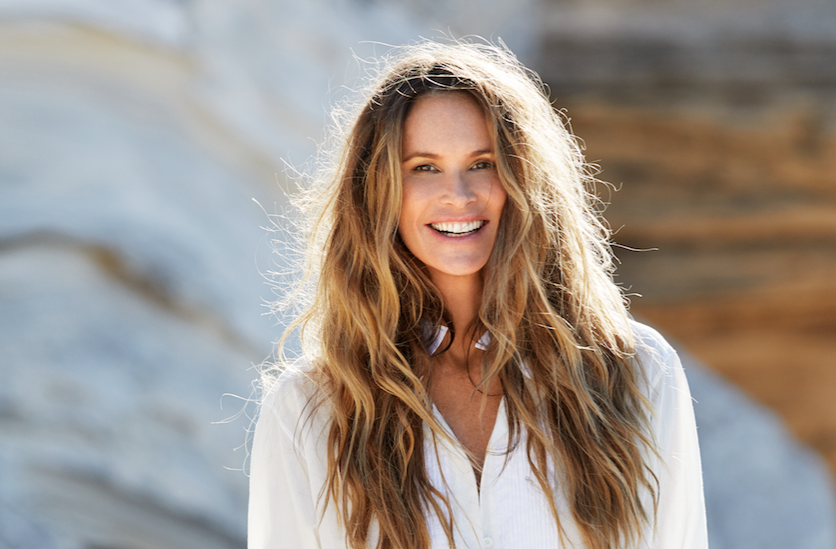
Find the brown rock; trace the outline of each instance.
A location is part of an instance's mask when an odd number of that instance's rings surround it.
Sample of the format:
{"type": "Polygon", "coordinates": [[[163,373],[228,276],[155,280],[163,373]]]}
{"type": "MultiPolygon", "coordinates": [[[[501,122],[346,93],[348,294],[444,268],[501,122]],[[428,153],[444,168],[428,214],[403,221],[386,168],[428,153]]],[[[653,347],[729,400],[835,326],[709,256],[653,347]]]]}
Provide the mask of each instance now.
{"type": "Polygon", "coordinates": [[[699,359],[783,416],[791,431],[822,453],[836,471],[836,406],[832,405],[836,379],[836,264],[836,138],[811,132],[809,112],[792,112],[775,121],[764,115],[759,123],[742,125],[723,122],[718,116],[697,116],[685,109],[673,114],[655,109],[627,109],[580,101],[569,109],[574,130],[587,142],[589,159],[601,159],[602,178],[619,187],[606,214],[616,234],[616,243],[632,249],[655,249],[641,252],[615,249],[622,262],[618,277],[625,287],[645,297],[633,298],[633,311],[676,338],[699,359]]]}

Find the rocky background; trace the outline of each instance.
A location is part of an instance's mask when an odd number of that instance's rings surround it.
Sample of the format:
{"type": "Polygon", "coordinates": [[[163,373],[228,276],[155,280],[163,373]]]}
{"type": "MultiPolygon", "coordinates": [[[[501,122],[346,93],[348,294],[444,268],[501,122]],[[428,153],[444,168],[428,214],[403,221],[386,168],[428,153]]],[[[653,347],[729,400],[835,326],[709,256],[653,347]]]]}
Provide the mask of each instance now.
{"type": "Polygon", "coordinates": [[[832,274],[836,268],[836,3],[811,0],[799,2],[670,2],[591,0],[548,4],[541,73],[550,82],[558,104],[567,106],[576,132],[586,140],[589,158],[600,161],[601,177],[620,188],[607,212],[618,242],[630,249],[656,249],[644,252],[616,249],[621,260],[620,281],[643,298],[633,298],[633,311],[675,337],[685,348],[761,403],[778,412],[793,433],[819,451],[836,471],[836,279],[832,274]]]}
{"type": "Polygon", "coordinates": [[[832,459],[836,409],[830,405],[834,287],[828,269],[834,263],[833,96],[834,11],[828,2],[733,2],[670,3],[630,0],[579,0],[568,2],[435,1],[287,0],[0,0],[0,379],[0,549],[135,549],[238,548],[245,547],[247,431],[251,425],[254,367],[270,354],[283,320],[264,315],[274,294],[262,275],[286,261],[281,234],[264,229],[286,210],[294,166],[304,166],[323,134],[327,108],[366,67],[362,60],[401,43],[444,31],[500,38],[548,80],[606,179],[622,186],[608,212],[622,245],[659,252],[622,252],[621,281],[646,297],[633,299],[635,312],[680,342],[696,400],[712,548],[823,548],[836,547],[836,504],[825,463],[800,440],[832,459]]]}

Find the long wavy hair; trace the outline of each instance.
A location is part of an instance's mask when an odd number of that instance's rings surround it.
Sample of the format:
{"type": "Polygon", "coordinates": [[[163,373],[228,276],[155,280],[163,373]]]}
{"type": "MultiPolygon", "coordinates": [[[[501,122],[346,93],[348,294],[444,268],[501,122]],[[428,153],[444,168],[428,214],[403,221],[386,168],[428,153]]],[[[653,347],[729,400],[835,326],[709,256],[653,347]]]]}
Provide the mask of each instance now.
{"type": "Polygon", "coordinates": [[[404,121],[416,99],[425,94],[470,93],[483,108],[497,157],[497,170],[507,195],[493,252],[484,272],[484,289],[477,324],[491,335],[479,387],[484,393],[498,378],[503,388],[510,427],[509,448],[526,452],[536,480],[547,497],[560,536],[565,537],[563,521],[574,520],[589,549],[601,549],[637,543],[644,525],[654,519],[658,487],[645,462],[654,450],[646,401],[640,392],[641,374],[636,365],[625,300],[613,281],[608,229],[600,218],[593,177],[561,114],[552,108],[543,83],[505,48],[482,43],[455,42],[447,44],[428,42],[401,49],[361,103],[335,131],[337,146],[328,168],[315,177],[314,199],[307,202],[310,303],[295,323],[313,360],[311,376],[320,388],[321,400],[311,405],[328,414],[327,481],[320,496],[336,508],[351,548],[365,548],[375,522],[379,549],[427,549],[430,543],[426,514],[437,513],[450,543],[454,545],[450,502],[426,478],[423,424],[429,425],[433,437],[447,437],[433,414],[427,387],[431,358],[425,344],[427,329],[446,324],[444,301],[425,268],[408,250],[397,233],[401,203],[401,156],[404,121]],[[571,518],[558,514],[555,491],[561,490],[571,508],[571,518]],[[643,503],[643,491],[650,491],[652,508],[643,503]]]}

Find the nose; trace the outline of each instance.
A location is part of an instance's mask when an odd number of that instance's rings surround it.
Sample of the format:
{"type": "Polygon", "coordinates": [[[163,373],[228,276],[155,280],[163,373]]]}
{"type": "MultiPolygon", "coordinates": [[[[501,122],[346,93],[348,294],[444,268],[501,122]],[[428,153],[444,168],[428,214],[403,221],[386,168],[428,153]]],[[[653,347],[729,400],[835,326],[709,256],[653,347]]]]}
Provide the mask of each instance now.
{"type": "Polygon", "coordinates": [[[477,194],[472,183],[468,181],[468,177],[464,174],[460,172],[452,172],[445,182],[442,199],[446,203],[457,208],[461,208],[472,202],[477,200],[477,194]]]}

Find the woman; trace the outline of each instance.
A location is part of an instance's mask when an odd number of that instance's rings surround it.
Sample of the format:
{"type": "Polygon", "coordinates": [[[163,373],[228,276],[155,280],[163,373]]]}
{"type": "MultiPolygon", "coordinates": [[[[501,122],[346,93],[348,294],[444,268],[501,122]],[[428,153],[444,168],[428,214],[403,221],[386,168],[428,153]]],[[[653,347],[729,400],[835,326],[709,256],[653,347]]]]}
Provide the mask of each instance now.
{"type": "Polygon", "coordinates": [[[596,549],[623,547],[702,548],[707,546],[698,446],[687,384],[676,354],[654,331],[629,320],[624,299],[613,282],[607,235],[587,188],[591,182],[577,144],[551,106],[537,77],[523,68],[507,50],[485,45],[427,43],[408,49],[376,85],[352,121],[322,195],[323,205],[313,220],[310,271],[318,272],[311,304],[299,320],[312,360],[286,369],[275,383],[265,376],[265,395],[254,437],[251,469],[249,548],[385,548],[570,547],[596,549]]]}

